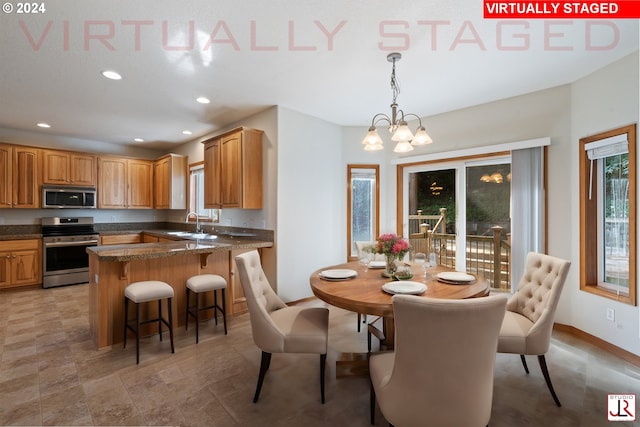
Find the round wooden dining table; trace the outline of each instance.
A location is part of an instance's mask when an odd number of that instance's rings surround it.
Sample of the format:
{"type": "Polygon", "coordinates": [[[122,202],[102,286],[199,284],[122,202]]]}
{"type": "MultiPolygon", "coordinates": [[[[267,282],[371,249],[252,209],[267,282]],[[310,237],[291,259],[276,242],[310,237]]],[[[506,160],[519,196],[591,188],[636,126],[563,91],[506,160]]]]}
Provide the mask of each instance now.
{"type": "MultiPolygon", "coordinates": [[[[382,290],[383,285],[392,280],[382,275],[383,269],[369,268],[357,261],[323,268],[312,273],[310,277],[310,285],[315,296],[331,305],[358,313],[384,317],[383,330],[386,345],[393,348],[393,339],[394,335],[392,295],[382,290]],[[351,279],[335,281],[322,278],[321,272],[334,269],[348,269],[356,271],[357,275],[351,279]]],[[[469,284],[446,284],[437,280],[436,274],[443,271],[453,271],[446,267],[440,266],[430,269],[426,278],[421,265],[409,265],[413,274],[411,281],[423,283],[427,286],[426,291],[418,296],[424,297],[450,299],[465,299],[489,295],[490,285],[486,279],[479,277],[473,282],[469,284]]]]}

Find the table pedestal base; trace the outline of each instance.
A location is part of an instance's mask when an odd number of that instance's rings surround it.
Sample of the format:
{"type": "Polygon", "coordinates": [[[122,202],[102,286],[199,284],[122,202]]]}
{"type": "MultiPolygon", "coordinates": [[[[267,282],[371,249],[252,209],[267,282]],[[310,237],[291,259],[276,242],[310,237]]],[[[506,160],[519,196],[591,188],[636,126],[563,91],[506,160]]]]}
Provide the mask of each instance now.
{"type": "Polygon", "coordinates": [[[336,378],[355,377],[369,377],[368,364],[368,353],[341,353],[336,361],[336,378]]]}

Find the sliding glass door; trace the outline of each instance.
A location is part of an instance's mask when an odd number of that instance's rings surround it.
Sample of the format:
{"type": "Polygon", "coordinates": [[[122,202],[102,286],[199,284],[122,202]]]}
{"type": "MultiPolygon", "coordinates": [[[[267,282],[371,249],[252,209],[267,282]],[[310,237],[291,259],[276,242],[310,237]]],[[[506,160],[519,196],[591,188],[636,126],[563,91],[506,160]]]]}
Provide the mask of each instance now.
{"type": "Polygon", "coordinates": [[[494,289],[510,290],[509,261],[510,254],[511,168],[509,157],[419,165],[405,168],[405,204],[404,234],[408,236],[415,251],[435,253],[439,264],[485,277],[494,289]]]}

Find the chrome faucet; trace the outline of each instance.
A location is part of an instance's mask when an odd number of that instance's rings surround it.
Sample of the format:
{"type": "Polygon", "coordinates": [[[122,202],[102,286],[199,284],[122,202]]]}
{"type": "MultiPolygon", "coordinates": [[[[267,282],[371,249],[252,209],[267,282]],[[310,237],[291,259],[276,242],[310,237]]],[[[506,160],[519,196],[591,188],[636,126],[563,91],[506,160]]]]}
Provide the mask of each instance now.
{"type": "Polygon", "coordinates": [[[201,233],[202,232],[199,221],[199,216],[197,213],[197,212],[192,211],[186,214],[185,223],[188,223],[190,216],[195,215],[196,219],[196,231],[197,233],[201,233]]]}

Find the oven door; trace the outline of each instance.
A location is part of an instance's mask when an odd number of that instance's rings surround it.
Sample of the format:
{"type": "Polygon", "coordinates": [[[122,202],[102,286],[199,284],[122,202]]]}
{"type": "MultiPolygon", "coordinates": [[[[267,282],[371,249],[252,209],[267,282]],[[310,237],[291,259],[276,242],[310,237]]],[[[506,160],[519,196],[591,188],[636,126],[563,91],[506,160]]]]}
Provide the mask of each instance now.
{"type": "Polygon", "coordinates": [[[48,241],[46,237],[43,242],[43,287],[45,288],[70,284],[83,283],[88,282],[89,258],[86,248],[98,245],[98,239],[79,242],[77,241],[56,241],[54,242],[48,241]]]}

